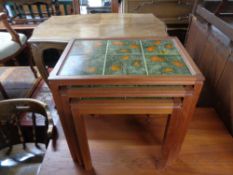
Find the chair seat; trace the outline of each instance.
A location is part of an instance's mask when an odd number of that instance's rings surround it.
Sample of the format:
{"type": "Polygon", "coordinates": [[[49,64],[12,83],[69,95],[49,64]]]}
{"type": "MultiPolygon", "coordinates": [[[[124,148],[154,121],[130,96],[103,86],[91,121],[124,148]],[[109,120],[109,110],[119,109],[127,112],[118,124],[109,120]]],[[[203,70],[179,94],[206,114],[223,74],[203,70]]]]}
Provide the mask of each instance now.
{"type": "MultiPolygon", "coordinates": [[[[12,38],[10,34],[11,33],[5,32],[0,32],[0,42],[1,40],[0,49],[0,61],[15,54],[21,47],[20,46],[17,42],[13,41],[12,42],[12,38]]],[[[19,34],[20,40],[22,44],[25,44],[27,40],[26,36],[23,34],[19,34]]]]}
{"type": "Polygon", "coordinates": [[[44,144],[39,144],[40,148],[35,147],[34,143],[26,143],[27,149],[23,150],[22,145],[22,144],[13,145],[12,151],[11,151],[9,155],[5,155],[7,154],[9,148],[8,147],[0,150],[0,174],[3,175],[33,175],[37,174],[40,166],[43,160],[43,159],[46,149],[44,144]]]}

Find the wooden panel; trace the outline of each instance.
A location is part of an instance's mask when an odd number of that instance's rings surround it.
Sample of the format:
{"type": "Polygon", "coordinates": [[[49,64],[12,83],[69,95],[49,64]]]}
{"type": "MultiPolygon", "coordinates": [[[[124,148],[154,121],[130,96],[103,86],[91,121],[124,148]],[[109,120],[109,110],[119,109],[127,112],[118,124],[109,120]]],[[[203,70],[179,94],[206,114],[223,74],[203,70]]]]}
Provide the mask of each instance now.
{"type": "Polygon", "coordinates": [[[187,23],[188,21],[188,16],[192,9],[192,4],[193,2],[186,3],[186,2],[181,3],[176,0],[161,1],[141,0],[125,0],[124,3],[124,12],[129,13],[152,13],[159,18],[160,18],[167,23],[187,23]]]}
{"type": "Polygon", "coordinates": [[[170,99],[140,99],[134,100],[136,99],[130,99],[102,100],[76,100],[72,102],[71,101],[71,105],[72,111],[77,111],[82,114],[123,114],[121,113],[128,114],[171,114],[174,108],[177,108],[181,106],[181,104],[177,102],[175,102],[172,98],[170,99]]]}
{"type": "Polygon", "coordinates": [[[192,92],[193,88],[189,86],[186,87],[182,86],[176,86],[172,87],[168,86],[148,87],[136,87],[130,88],[124,87],[118,88],[114,87],[110,88],[105,87],[99,88],[78,88],[74,86],[75,87],[70,87],[67,89],[61,88],[61,93],[65,93],[70,97],[83,97],[87,98],[94,97],[141,97],[172,97],[170,96],[177,97],[182,97],[190,95],[192,95],[192,92]]]}
{"type": "Polygon", "coordinates": [[[232,60],[232,55],[230,59],[230,54],[232,54],[232,34],[233,30],[232,26],[228,24],[218,17],[204,8],[198,5],[197,12],[198,16],[193,18],[190,27],[188,36],[186,42],[186,46],[188,50],[195,60],[204,74],[206,78],[206,82],[202,92],[200,103],[206,105],[211,105],[215,107],[231,133],[233,135],[233,119],[232,106],[233,102],[232,91],[232,82],[231,80],[233,67],[232,60]]]}
{"type": "Polygon", "coordinates": [[[227,61],[225,68],[218,82],[215,93],[217,94],[215,106],[217,110],[221,115],[220,115],[224,122],[228,127],[230,130],[232,134],[233,132],[233,83],[232,79],[233,75],[233,55],[231,55],[231,56],[227,61]]]}
{"type": "Polygon", "coordinates": [[[192,20],[191,24],[189,28],[188,35],[187,33],[186,45],[185,45],[187,50],[191,56],[197,64],[198,65],[199,65],[200,59],[202,55],[202,53],[208,38],[208,28],[207,23],[199,21],[196,17],[193,17],[192,20]]]}
{"type": "Polygon", "coordinates": [[[215,26],[225,34],[232,40],[233,40],[233,28],[232,26],[221,19],[217,17],[212,13],[205,9],[204,7],[198,6],[196,13],[199,15],[204,19],[210,23],[210,24],[215,26]]]}
{"type": "MultiPolygon", "coordinates": [[[[217,39],[213,39],[212,41],[217,43],[211,43],[214,45],[216,44],[215,51],[216,49],[216,53],[211,60],[211,58],[207,58],[205,59],[209,59],[209,64],[205,77],[207,77],[212,85],[215,87],[218,82],[219,79],[224,70],[230,55],[231,51],[231,49],[223,44],[217,39]]],[[[211,35],[210,35],[211,37],[213,36],[211,35]]]]}

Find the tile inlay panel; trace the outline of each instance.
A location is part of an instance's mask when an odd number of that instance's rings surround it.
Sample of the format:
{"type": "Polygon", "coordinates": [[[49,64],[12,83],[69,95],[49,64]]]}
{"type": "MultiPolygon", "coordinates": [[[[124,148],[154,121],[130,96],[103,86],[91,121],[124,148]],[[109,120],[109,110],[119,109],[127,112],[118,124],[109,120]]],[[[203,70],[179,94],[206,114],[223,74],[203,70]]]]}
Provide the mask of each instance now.
{"type": "Polygon", "coordinates": [[[73,46],[70,51],[64,64],[59,73],[59,75],[64,76],[87,75],[149,75],[191,75],[191,74],[182,57],[176,47],[175,43],[171,40],[165,39],[167,40],[75,40],[73,46]]]}

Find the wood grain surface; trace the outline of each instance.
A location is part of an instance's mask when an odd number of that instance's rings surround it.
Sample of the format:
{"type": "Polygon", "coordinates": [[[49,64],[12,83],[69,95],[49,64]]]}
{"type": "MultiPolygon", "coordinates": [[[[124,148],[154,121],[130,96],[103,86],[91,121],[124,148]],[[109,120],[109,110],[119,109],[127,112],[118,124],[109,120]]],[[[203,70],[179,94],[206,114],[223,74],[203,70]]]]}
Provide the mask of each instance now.
{"type": "Polygon", "coordinates": [[[167,36],[165,24],[157,18],[150,14],[115,14],[102,14],[80,15],[54,16],[50,18],[36,27],[31,38],[30,38],[29,42],[59,42],[66,43],[70,40],[74,38],[84,39],[85,38],[102,38],[111,37],[115,38],[149,36],[147,37],[156,36],[167,36]]]}
{"type": "Polygon", "coordinates": [[[159,154],[165,125],[165,117],[135,117],[125,116],[120,118],[112,117],[107,117],[90,116],[85,118],[87,130],[88,140],[90,147],[92,160],[94,171],[90,172],[85,171],[74,164],[70,155],[68,147],[61,128],[58,121],[59,138],[55,152],[50,144],[43,163],[40,170],[39,175],[55,174],[60,175],[95,175],[132,175],[199,175],[232,175],[233,169],[233,139],[227,131],[215,112],[212,108],[197,108],[196,110],[178,160],[163,170],[158,170],[155,166],[155,162],[159,154]]]}

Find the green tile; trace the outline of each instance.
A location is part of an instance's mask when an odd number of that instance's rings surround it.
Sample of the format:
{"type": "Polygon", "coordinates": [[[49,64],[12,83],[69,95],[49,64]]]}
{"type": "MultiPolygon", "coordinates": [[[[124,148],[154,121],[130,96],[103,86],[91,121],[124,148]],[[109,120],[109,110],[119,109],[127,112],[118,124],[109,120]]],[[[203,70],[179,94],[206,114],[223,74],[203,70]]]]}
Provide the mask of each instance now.
{"type": "Polygon", "coordinates": [[[105,75],[146,75],[146,71],[142,55],[108,55],[107,58],[106,62],[105,75]]]}
{"type": "Polygon", "coordinates": [[[69,51],[69,55],[74,55],[87,54],[91,55],[92,54],[105,54],[106,50],[107,41],[105,40],[76,40],[70,52],[69,51]]]}
{"type": "Polygon", "coordinates": [[[66,75],[70,76],[75,75],[169,75],[191,75],[190,71],[185,64],[176,47],[172,40],[166,40],[168,39],[164,40],[107,40],[76,40],[60,72],[60,75],[66,75]]]}
{"type": "Polygon", "coordinates": [[[60,75],[66,76],[83,75],[101,75],[103,71],[104,61],[104,55],[102,54],[97,54],[95,55],[77,55],[69,56],[69,59],[67,59],[64,65],[61,70],[60,75]]]}
{"type": "Polygon", "coordinates": [[[138,40],[111,40],[110,42],[109,40],[108,51],[108,55],[129,54],[141,54],[141,50],[140,41],[138,40]]]}
{"type": "Polygon", "coordinates": [[[164,55],[178,55],[179,53],[174,44],[172,40],[142,40],[143,49],[145,54],[149,54],[164,55]]]}
{"type": "Polygon", "coordinates": [[[180,55],[145,55],[149,75],[191,75],[191,74],[180,55]]]}

